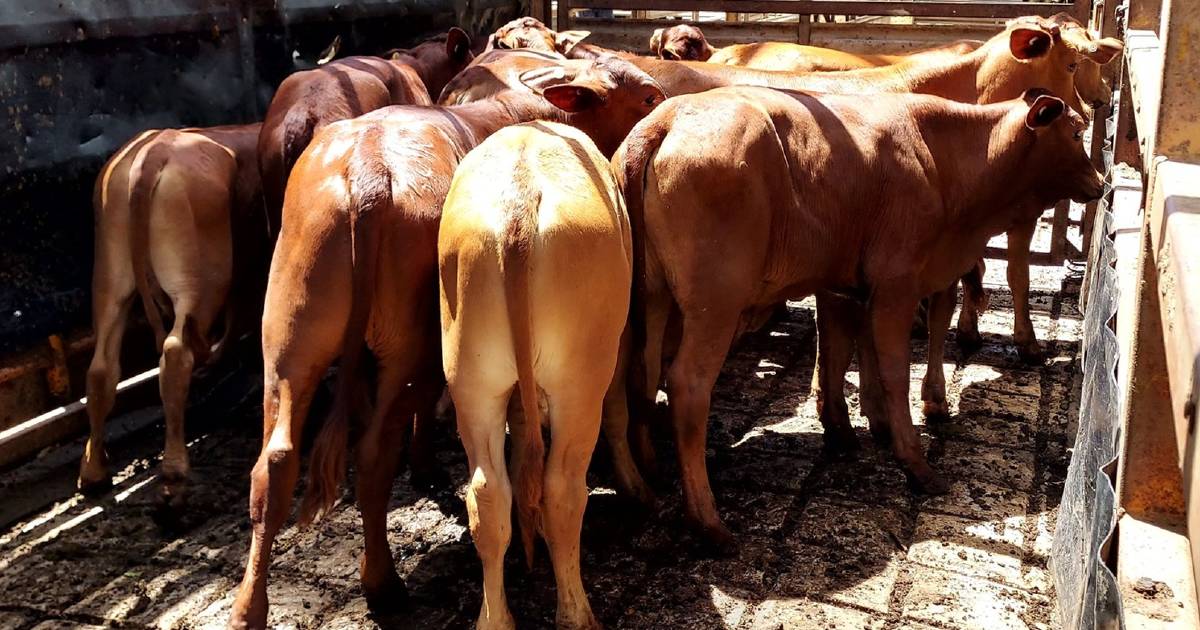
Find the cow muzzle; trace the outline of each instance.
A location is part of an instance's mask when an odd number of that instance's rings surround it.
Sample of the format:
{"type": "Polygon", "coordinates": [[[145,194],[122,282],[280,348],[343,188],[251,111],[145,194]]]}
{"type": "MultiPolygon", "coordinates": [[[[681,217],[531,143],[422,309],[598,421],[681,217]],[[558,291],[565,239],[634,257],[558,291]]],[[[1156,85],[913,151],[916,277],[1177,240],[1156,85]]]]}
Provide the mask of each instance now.
{"type": "Polygon", "coordinates": [[[1074,202],[1081,203],[1087,203],[1100,198],[1107,192],[1106,187],[1107,186],[1105,178],[1098,171],[1094,171],[1086,179],[1078,189],[1077,193],[1071,197],[1074,202]]]}

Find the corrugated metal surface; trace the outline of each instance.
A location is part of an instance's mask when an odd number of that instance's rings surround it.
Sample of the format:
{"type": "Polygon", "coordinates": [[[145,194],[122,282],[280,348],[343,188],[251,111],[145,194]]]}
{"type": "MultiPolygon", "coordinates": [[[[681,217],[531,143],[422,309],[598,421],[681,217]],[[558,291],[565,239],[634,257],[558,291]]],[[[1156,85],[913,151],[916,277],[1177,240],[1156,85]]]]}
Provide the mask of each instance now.
{"type": "Polygon", "coordinates": [[[309,67],[336,35],[342,35],[341,55],[378,53],[390,48],[407,46],[456,24],[479,33],[489,32],[521,11],[519,0],[362,0],[350,3],[327,0],[36,0],[6,0],[0,4],[0,108],[0,210],[0,355],[29,347],[52,333],[88,325],[92,248],[91,186],[106,157],[137,132],[147,128],[244,122],[260,118],[278,81],[295,69],[309,67]]]}

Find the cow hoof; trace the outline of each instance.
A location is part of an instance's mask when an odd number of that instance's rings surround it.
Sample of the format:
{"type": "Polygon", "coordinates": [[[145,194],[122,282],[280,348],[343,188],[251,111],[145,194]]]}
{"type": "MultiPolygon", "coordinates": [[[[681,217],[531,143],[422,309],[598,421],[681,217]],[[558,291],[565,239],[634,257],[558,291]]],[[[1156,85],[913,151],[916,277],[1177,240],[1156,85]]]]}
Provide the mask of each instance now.
{"type": "Polygon", "coordinates": [[[1027,344],[1019,344],[1017,348],[1019,358],[1023,363],[1034,366],[1041,365],[1045,362],[1046,354],[1039,342],[1035,341],[1027,344]]]}
{"type": "Polygon", "coordinates": [[[109,492],[112,488],[112,478],[107,474],[94,478],[86,478],[81,474],[77,481],[77,487],[82,494],[89,497],[95,497],[103,495],[109,492]]]}
{"type": "Polygon", "coordinates": [[[721,522],[714,525],[692,525],[702,540],[698,549],[702,555],[724,558],[736,557],[739,553],[740,549],[738,542],[731,532],[721,522]]]}
{"type": "Polygon", "coordinates": [[[908,473],[909,484],[915,491],[923,494],[933,496],[942,495],[948,493],[950,489],[950,484],[940,475],[930,470],[922,475],[908,473]]]}
{"type": "Polygon", "coordinates": [[[968,356],[978,351],[983,345],[982,335],[977,331],[965,331],[959,330],[956,336],[956,343],[960,351],[963,356],[968,356]]]}
{"type": "Polygon", "coordinates": [[[265,601],[248,602],[249,597],[244,597],[240,589],[234,602],[230,618],[227,627],[232,630],[258,630],[266,627],[267,613],[265,601]]]}
{"type": "Polygon", "coordinates": [[[931,422],[943,422],[949,420],[950,416],[947,403],[944,400],[940,401],[923,401],[923,411],[925,418],[931,422]]]}
{"type": "Polygon", "coordinates": [[[159,527],[169,531],[181,528],[183,524],[183,518],[187,505],[187,485],[185,480],[179,479],[164,479],[161,486],[156,507],[152,517],[159,527]]]}
{"type": "Polygon", "coordinates": [[[362,586],[365,599],[371,611],[384,614],[397,612],[403,610],[407,607],[408,599],[407,589],[403,581],[393,568],[385,577],[376,584],[369,586],[364,582],[362,586]]]}
{"type": "Polygon", "coordinates": [[[578,618],[574,618],[562,615],[556,616],[555,626],[557,630],[602,630],[603,626],[597,621],[589,609],[586,613],[578,618]]]}
{"type": "Polygon", "coordinates": [[[850,431],[827,431],[823,434],[824,444],[824,451],[826,455],[836,460],[844,460],[853,458],[861,447],[856,436],[852,430],[850,431]]]}

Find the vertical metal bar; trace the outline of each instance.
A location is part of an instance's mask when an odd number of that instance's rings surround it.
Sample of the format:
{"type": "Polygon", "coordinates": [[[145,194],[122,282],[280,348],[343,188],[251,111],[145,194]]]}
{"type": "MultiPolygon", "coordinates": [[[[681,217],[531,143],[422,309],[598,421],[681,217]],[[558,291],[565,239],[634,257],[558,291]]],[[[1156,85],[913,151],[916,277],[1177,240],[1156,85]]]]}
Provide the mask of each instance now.
{"type": "Polygon", "coordinates": [[[255,48],[252,13],[253,9],[252,4],[253,0],[239,0],[231,5],[230,9],[236,25],[237,41],[240,55],[243,95],[243,120],[250,121],[261,119],[265,112],[260,112],[257,98],[258,88],[257,66],[255,58],[255,48]]]}
{"type": "Polygon", "coordinates": [[[557,0],[557,12],[556,29],[561,32],[562,31],[570,30],[570,17],[571,5],[570,0],[557,0]]]}
{"type": "Polygon", "coordinates": [[[798,16],[798,21],[797,42],[803,45],[807,45],[811,43],[811,15],[804,14],[798,16]]]}
{"type": "Polygon", "coordinates": [[[1070,200],[1064,200],[1055,205],[1053,214],[1050,250],[1051,264],[1060,265],[1064,260],[1067,247],[1067,233],[1070,205],[1070,200]]]}

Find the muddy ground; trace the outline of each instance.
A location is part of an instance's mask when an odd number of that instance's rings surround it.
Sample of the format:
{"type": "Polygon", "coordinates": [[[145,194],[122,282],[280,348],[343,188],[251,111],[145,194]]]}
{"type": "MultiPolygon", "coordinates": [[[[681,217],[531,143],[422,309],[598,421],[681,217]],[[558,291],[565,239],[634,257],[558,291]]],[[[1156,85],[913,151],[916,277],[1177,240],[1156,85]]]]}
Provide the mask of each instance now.
{"type": "MultiPolygon", "coordinates": [[[[946,366],[952,419],[930,426],[919,416],[920,363],[912,368],[913,408],[934,465],[953,482],[951,493],[934,498],[914,495],[888,452],[875,449],[857,410],[856,372],[846,387],[864,451],[853,462],[828,461],[821,456],[821,431],[808,390],[816,340],[811,302],[792,305],[786,319],[743,341],[728,361],[714,397],[708,460],[719,507],[743,545],[736,559],[705,558],[680,526],[677,476],[669,440],[660,439],[660,507],[647,514],[614,495],[603,446],[596,453],[583,539],[585,581],[598,619],[612,628],[1053,628],[1055,599],[1046,563],[1077,410],[1080,319],[1076,306],[1080,267],[1033,267],[1035,325],[1051,357],[1039,369],[1021,365],[1010,342],[1012,316],[1002,261],[992,260],[988,276],[993,306],[980,323],[987,345],[965,359],[950,342],[946,366]]],[[[79,442],[43,453],[39,460],[0,477],[0,628],[50,628],[87,626],[208,628],[224,624],[248,548],[247,475],[261,442],[260,393],[252,379],[238,375],[205,382],[188,418],[194,478],[190,512],[180,526],[166,530],[156,523],[155,457],[163,431],[154,408],[115,421],[110,449],[118,475],[112,492],[93,500],[72,493],[79,442]]],[[[464,628],[473,624],[480,602],[480,570],[467,529],[461,486],[466,477],[465,457],[449,425],[439,438],[439,457],[453,477],[454,488],[432,493],[411,490],[405,473],[396,481],[389,523],[394,559],[411,592],[408,610],[388,616],[369,612],[357,585],[357,558],[362,542],[357,512],[350,496],[327,521],[305,531],[288,527],[276,542],[270,590],[272,625],[303,628],[464,628]]],[[[545,553],[531,574],[511,551],[507,573],[510,602],[520,628],[551,627],[554,616],[553,580],[545,553]]],[[[1044,219],[1035,248],[1047,251],[1049,225],[1044,219]]],[[[925,343],[914,340],[914,359],[924,361],[925,343]]]]}

